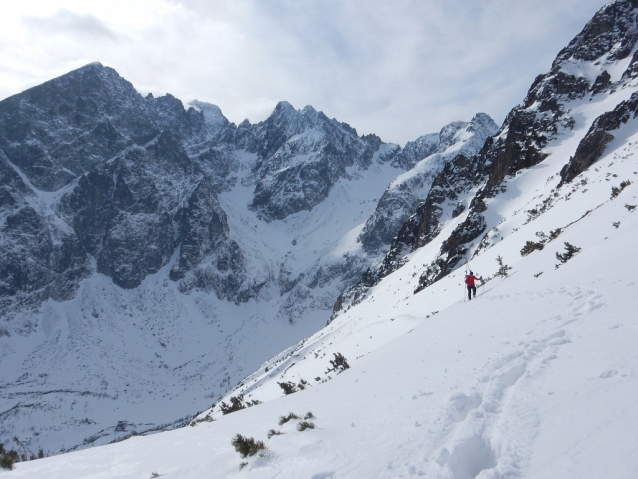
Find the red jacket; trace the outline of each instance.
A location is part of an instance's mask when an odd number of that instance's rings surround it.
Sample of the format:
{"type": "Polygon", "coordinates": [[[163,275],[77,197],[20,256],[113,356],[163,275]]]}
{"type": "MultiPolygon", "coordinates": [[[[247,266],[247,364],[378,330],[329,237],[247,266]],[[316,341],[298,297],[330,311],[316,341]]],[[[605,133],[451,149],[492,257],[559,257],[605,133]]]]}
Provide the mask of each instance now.
{"type": "Polygon", "coordinates": [[[468,287],[473,287],[476,280],[480,280],[480,278],[478,278],[472,275],[467,275],[465,281],[465,282],[468,287]]]}

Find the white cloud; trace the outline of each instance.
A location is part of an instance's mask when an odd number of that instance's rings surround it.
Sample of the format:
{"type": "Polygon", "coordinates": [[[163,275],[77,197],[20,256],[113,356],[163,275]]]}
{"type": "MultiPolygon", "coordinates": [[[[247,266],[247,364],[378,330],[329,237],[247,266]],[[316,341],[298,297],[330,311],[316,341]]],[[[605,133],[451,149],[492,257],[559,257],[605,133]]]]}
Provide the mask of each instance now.
{"type": "Polygon", "coordinates": [[[218,104],[232,121],[265,119],[278,100],[287,100],[299,109],[308,104],[354,126],[361,133],[378,133],[384,140],[403,143],[455,119],[469,119],[476,111],[485,111],[501,122],[508,110],[522,100],[534,77],[548,69],[555,55],[602,5],[603,0],[530,0],[522,3],[503,0],[397,0],[390,2],[367,0],[104,0],[97,2],[70,0],[45,1],[27,0],[5,7],[0,22],[0,99],[95,60],[113,67],[143,93],[174,94],[186,102],[196,98],[218,104]]]}

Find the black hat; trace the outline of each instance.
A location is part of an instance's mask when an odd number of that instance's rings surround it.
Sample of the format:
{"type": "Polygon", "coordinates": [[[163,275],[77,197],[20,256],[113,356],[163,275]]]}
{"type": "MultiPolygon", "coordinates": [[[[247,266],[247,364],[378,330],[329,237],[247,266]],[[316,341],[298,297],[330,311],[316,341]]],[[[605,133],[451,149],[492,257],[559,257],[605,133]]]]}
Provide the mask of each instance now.
{"type": "Polygon", "coordinates": [[[471,271],[468,273],[471,275],[473,275],[473,272],[471,271]]]}

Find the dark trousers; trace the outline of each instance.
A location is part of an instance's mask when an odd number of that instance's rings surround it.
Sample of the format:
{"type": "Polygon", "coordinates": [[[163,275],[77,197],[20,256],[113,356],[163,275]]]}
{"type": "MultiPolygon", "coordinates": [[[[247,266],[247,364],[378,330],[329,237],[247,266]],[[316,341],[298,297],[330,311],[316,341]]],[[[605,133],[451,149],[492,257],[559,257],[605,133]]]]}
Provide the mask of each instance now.
{"type": "Polygon", "coordinates": [[[467,287],[468,291],[468,297],[470,301],[472,298],[472,291],[475,297],[476,295],[476,287],[475,285],[471,286],[468,285],[467,287]]]}

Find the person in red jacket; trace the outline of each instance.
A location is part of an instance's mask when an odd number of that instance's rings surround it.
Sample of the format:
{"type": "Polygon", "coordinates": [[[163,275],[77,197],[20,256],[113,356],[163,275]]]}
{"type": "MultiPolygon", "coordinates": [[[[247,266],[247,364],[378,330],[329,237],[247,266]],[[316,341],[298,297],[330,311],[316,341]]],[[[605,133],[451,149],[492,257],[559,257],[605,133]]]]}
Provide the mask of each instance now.
{"type": "Polygon", "coordinates": [[[469,275],[466,276],[465,281],[466,286],[467,284],[468,294],[468,299],[471,300],[472,298],[472,292],[475,298],[476,295],[476,290],[475,281],[480,280],[478,281],[482,281],[482,278],[474,276],[472,270],[471,272],[470,270],[469,275]]]}

